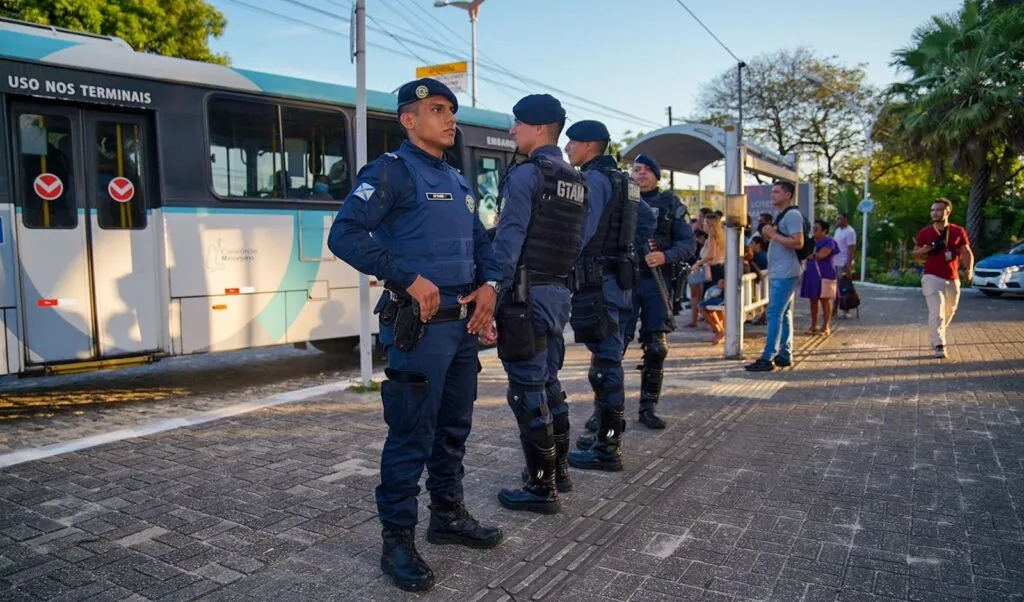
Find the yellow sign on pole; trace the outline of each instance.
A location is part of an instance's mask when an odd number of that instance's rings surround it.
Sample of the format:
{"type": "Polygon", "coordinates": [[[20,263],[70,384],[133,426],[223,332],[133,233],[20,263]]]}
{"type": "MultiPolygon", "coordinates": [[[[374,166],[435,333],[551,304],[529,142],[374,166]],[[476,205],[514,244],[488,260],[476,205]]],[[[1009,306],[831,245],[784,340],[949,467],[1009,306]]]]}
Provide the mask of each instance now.
{"type": "Polygon", "coordinates": [[[467,88],[467,83],[468,65],[467,61],[458,62],[438,65],[416,67],[416,79],[427,77],[435,79],[443,83],[455,92],[466,92],[467,88]]]}

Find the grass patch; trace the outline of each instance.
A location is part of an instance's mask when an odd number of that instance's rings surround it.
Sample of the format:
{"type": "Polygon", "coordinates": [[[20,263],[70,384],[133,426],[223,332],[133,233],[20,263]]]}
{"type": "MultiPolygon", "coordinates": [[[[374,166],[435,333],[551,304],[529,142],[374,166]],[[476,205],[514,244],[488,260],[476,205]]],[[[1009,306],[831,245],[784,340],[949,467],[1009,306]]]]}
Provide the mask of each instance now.
{"type": "Polygon", "coordinates": [[[379,392],[381,389],[381,382],[371,380],[369,384],[365,386],[361,384],[351,385],[348,390],[358,393],[364,393],[379,392]]]}

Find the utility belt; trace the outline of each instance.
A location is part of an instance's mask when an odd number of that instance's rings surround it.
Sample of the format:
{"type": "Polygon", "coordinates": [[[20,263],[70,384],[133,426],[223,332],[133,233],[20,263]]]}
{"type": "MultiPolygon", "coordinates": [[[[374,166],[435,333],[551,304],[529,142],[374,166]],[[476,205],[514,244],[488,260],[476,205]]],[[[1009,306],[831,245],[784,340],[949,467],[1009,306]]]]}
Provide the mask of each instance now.
{"type": "Polygon", "coordinates": [[[573,268],[574,291],[578,292],[596,289],[603,287],[603,277],[607,272],[615,277],[617,285],[623,290],[630,290],[635,286],[637,267],[635,260],[631,254],[620,257],[583,257],[573,268]]]}
{"type": "MultiPolygon", "coordinates": [[[[400,351],[409,352],[415,349],[420,339],[425,336],[427,324],[432,324],[465,320],[473,312],[474,304],[461,304],[439,308],[437,312],[426,323],[421,320],[419,304],[404,290],[395,285],[385,284],[386,293],[382,295],[374,311],[379,317],[380,324],[394,328],[394,344],[400,351]]],[[[455,287],[450,289],[459,298],[471,291],[471,286],[455,287]]],[[[443,292],[451,292],[447,289],[443,292]]]]}

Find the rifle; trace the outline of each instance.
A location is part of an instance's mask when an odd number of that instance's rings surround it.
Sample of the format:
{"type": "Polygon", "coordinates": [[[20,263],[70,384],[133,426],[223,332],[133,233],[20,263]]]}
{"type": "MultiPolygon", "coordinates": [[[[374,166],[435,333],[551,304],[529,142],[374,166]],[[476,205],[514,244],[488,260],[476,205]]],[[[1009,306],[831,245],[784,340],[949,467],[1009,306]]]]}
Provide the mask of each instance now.
{"type": "MultiPolygon", "coordinates": [[[[660,266],[650,268],[654,280],[657,286],[662,303],[664,307],[668,323],[672,331],[677,330],[677,325],[671,302],[665,281],[660,266]]],[[[649,242],[644,244],[645,255],[652,253],[653,251],[649,242]]]]}

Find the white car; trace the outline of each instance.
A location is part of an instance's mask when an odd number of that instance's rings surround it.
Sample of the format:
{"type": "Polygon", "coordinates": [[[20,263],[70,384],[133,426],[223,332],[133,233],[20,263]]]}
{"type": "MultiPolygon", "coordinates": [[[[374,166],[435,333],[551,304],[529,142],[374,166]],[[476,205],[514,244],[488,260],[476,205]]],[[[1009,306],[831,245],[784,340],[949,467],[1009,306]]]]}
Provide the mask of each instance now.
{"type": "Polygon", "coordinates": [[[995,297],[1004,294],[1024,295],[1024,243],[1020,243],[1011,249],[1007,253],[988,257],[977,262],[974,272],[972,285],[986,295],[995,297]]]}

